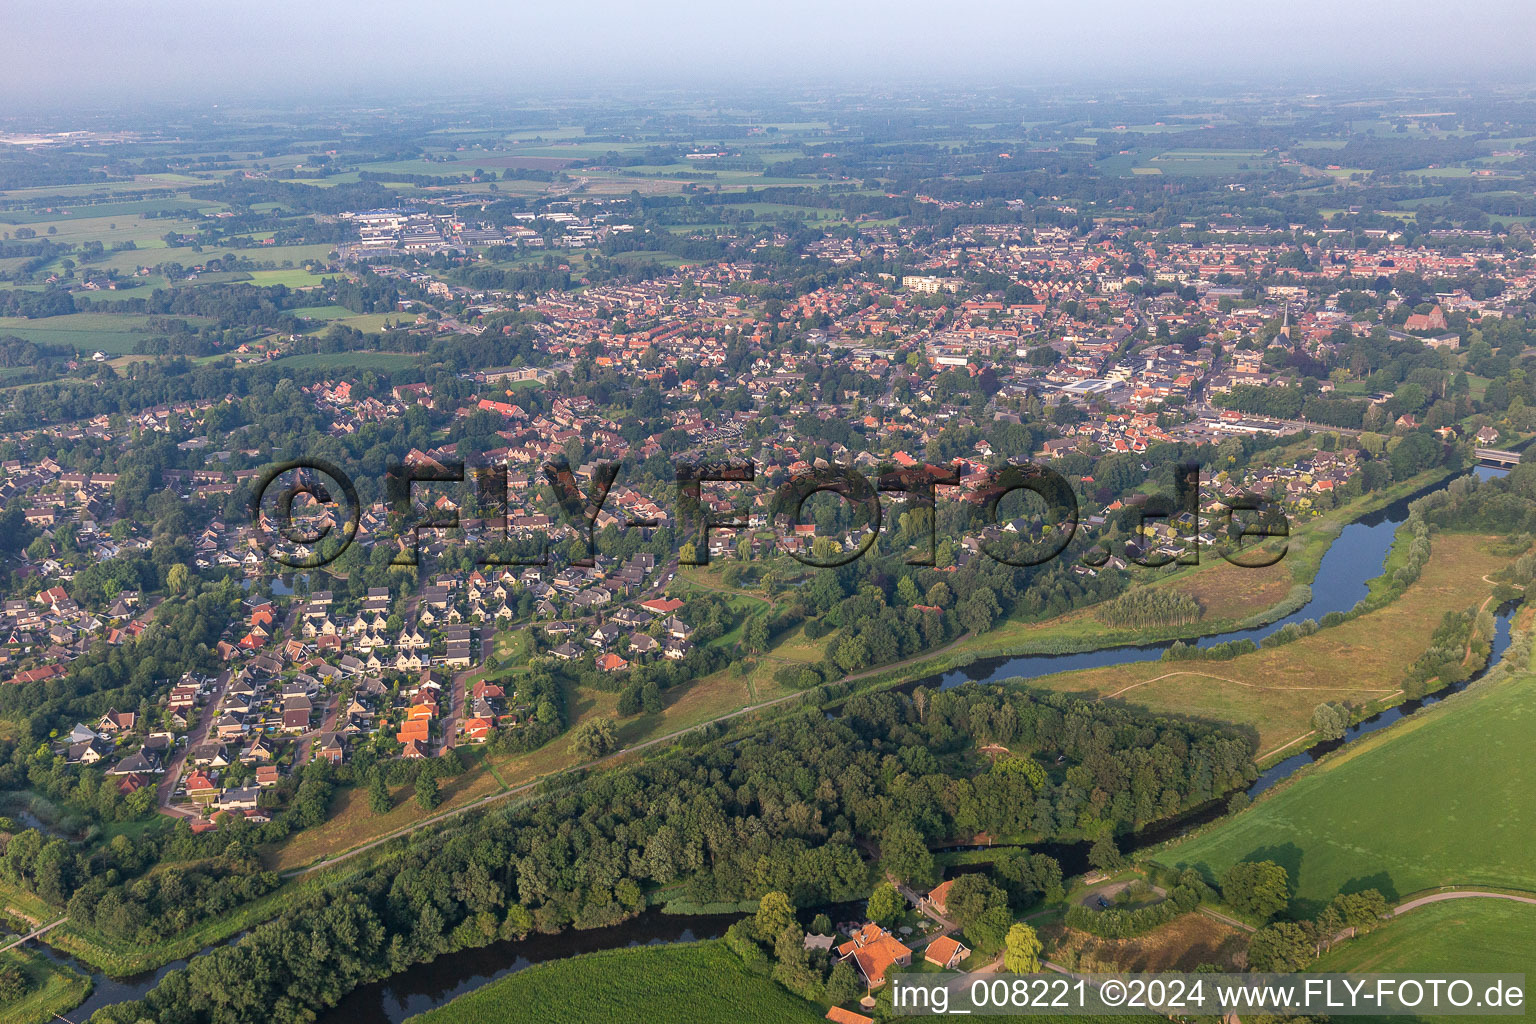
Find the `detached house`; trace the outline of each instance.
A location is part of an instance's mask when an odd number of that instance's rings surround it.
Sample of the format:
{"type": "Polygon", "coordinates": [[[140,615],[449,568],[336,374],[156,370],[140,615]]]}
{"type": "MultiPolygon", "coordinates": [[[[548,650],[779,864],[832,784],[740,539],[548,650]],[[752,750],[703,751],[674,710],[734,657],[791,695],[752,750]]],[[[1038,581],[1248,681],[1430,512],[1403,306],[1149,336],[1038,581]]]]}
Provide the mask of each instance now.
{"type": "Polygon", "coordinates": [[[883,928],[873,923],[867,923],[855,932],[850,940],[837,947],[839,960],[852,962],[871,990],[885,984],[887,971],[894,966],[910,966],[912,951],[883,928]]]}

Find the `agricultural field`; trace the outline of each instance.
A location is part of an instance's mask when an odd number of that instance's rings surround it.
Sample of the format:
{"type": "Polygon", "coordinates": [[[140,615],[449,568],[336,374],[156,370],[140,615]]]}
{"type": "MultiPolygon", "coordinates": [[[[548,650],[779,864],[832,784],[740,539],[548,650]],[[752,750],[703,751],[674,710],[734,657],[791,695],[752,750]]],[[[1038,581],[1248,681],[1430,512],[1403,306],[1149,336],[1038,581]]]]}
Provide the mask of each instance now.
{"type": "MultiPolygon", "coordinates": [[[[1482,972],[1510,972],[1536,976],[1536,907],[1505,900],[1485,899],[1461,899],[1423,906],[1380,926],[1365,935],[1336,946],[1308,969],[1320,972],[1418,972],[1427,973],[1475,970],[1482,972]]],[[[1428,1022],[1449,1021],[1456,1018],[1423,1015],[1410,1018],[1370,1017],[1371,1021],[1408,1020],[1428,1022]]]]}
{"type": "Polygon", "coordinates": [[[802,1001],[767,978],[748,973],[737,958],[718,941],[692,944],[607,951],[533,966],[480,988],[428,1013],[411,1018],[412,1024],[591,1024],[594,1020],[615,1024],[649,1024],[662,1020],[674,1024],[708,1024],[749,1018],[757,1024],[812,1024],[821,1019],[825,1008],[802,1001]]]}
{"type": "Polygon", "coordinates": [[[84,312],[39,319],[19,317],[0,317],[0,336],[13,335],[41,344],[74,346],[87,352],[99,350],[111,355],[127,354],[133,352],[135,344],[147,336],[143,315],[84,312]]]}
{"type": "MultiPolygon", "coordinates": [[[[1308,915],[1341,890],[1375,887],[1391,901],[1446,884],[1536,890],[1536,868],[1529,856],[1529,837],[1536,826],[1536,768],[1527,754],[1536,738],[1536,676],[1525,674],[1486,688],[1476,688],[1352,746],[1239,815],[1223,821],[1202,834],[1162,849],[1156,859],[1168,865],[1193,865],[1218,876],[1235,861],[1269,859],[1286,866],[1292,880],[1292,910],[1308,915]]],[[[1409,633],[1392,631],[1387,640],[1403,640],[1409,633]]]]}

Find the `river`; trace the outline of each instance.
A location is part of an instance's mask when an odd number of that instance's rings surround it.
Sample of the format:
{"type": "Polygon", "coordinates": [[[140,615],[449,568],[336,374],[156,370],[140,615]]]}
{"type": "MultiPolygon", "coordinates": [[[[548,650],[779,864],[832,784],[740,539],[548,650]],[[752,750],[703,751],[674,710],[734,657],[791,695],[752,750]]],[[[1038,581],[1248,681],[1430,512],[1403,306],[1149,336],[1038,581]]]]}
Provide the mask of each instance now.
{"type": "MultiPolygon", "coordinates": [[[[1407,519],[1409,503],[1440,488],[1438,484],[1410,495],[1346,525],[1326,551],[1313,582],[1310,599],[1297,611],[1263,626],[1206,635],[1191,641],[1201,648],[1248,638],[1256,643],[1286,625],[1309,619],[1319,620],[1330,612],[1347,612],[1369,593],[1368,582],[1379,575],[1399,525],[1407,519]]],[[[967,682],[995,683],[1012,678],[1027,679],[1066,671],[1158,660],[1174,641],[1152,644],[1101,648],[1074,654],[1045,654],[985,659],[913,684],[948,688],[967,682]]],[[[1478,477],[1501,475],[1501,471],[1478,466],[1478,477]]]]}
{"type": "MultiPolygon", "coordinates": [[[[355,990],[319,1019],[319,1024],[357,1024],[361,1021],[398,1023],[488,983],[536,963],[600,950],[718,938],[739,915],[683,916],[653,910],[613,927],[502,942],[446,955],[355,990]]],[[[1196,640],[1202,647],[1240,638],[1257,641],[1289,623],[1349,610],[1368,593],[1368,581],[1379,574],[1398,527],[1407,517],[1409,502],[1436,488],[1428,488],[1346,525],[1322,558],[1309,600],[1301,609],[1263,627],[1210,635],[1196,640]]],[[[1160,658],[1168,643],[1117,647],[1075,654],[986,659],[920,682],[947,688],[969,681],[993,682],[1160,658]]],[[[1261,774],[1247,791],[1254,796],[1325,754],[1416,711],[1467,685],[1463,683],[1422,699],[1407,702],[1351,726],[1343,739],[1319,744],[1275,764],[1261,774]]],[[[76,960],[43,946],[43,953],[93,976],[96,986],[88,1000],[69,1016],[79,1022],[100,1006],[143,996],[166,973],[185,964],[184,960],[130,979],[109,979],[76,960]]],[[[1224,813],[1224,804],[1218,801],[1137,833],[1127,850],[1154,845],[1224,813]]],[[[1068,874],[1081,872],[1086,864],[1087,843],[1057,843],[1031,847],[1059,858],[1068,874]]],[[[1489,667],[1496,663],[1509,643],[1512,605],[1499,610],[1489,667]]],[[[1502,474],[1504,470],[1477,467],[1479,478],[1502,474]]]]}

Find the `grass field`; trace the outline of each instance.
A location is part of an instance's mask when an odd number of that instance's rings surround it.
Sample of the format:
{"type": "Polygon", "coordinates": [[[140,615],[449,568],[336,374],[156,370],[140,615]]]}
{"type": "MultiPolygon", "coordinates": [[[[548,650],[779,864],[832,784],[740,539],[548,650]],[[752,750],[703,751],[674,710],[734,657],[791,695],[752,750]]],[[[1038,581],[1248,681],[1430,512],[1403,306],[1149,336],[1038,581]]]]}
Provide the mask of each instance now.
{"type": "Polygon", "coordinates": [[[489,984],[411,1020],[415,1024],[590,1024],[599,1020],[608,1024],[718,1024],[723,1021],[751,1020],[756,1024],[812,1024],[822,1018],[824,1009],[797,998],[768,979],[748,973],[733,954],[718,942],[607,951],[538,965],[489,984]]]}
{"type": "Polygon", "coordinates": [[[90,979],[75,970],[52,962],[41,955],[18,948],[0,955],[0,961],[16,964],[29,978],[30,988],[19,1000],[0,1006],[0,1024],[40,1024],[59,1019],[58,1014],[65,1014],[85,1000],[93,986],[90,979]]]}
{"type": "Polygon", "coordinates": [[[355,315],[352,311],[341,305],[331,305],[295,308],[291,311],[295,316],[317,320],[330,321],[340,320],[355,315]]]}
{"type": "Polygon", "coordinates": [[[1404,667],[1422,652],[1444,611],[1479,604],[1493,589],[1481,577],[1508,563],[1509,557],[1491,552],[1486,538],[1444,533],[1435,537],[1431,557],[1420,578],[1400,598],[1383,608],[1292,643],[1225,661],[1199,662],[1138,662],[1041,677],[1030,682],[1034,686],[1123,700],[1158,710],[1202,717],[1249,726],[1257,736],[1261,757],[1311,732],[1310,717],[1317,704],[1344,699],[1360,704],[1390,696],[1398,689],[1404,667]]]}
{"type": "Polygon", "coordinates": [[[290,288],[305,288],[319,285],[324,278],[320,275],[315,275],[304,269],[300,269],[252,271],[249,275],[252,283],[258,286],[267,287],[275,285],[284,285],[290,288]]]}
{"type": "MultiPolygon", "coordinates": [[[[424,815],[414,799],[412,787],[396,787],[392,792],[393,808],[380,816],[371,810],[366,789],[352,785],[338,791],[329,818],[321,824],[301,831],[267,852],[266,859],[274,870],[284,870],[312,863],[322,858],[335,855],[371,839],[409,825],[424,815]]],[[[502,788],[494,776],[477,763],[466,772],[442,784],[439,811],[451,809],[498,791],[502,788]]]]}
{"type": "MultiPolygon", "coordinates": [[[[1427,905],[1389,922],[1362,937],[1337,945],[1308,969],[1319,972],[1510,972],[1536,976],[1536,907],[1501,900],[1467,899],[1427,905]]],[[[1379,1022],[1390,1020],[1449,1021],[1457,1018],[1416,1015],[1412,1018],[1358,1018],[1379,1022]]]]}
{"type": "Polygon", "coordinates": [[[12,335],[42,344],[65,345],[90,351],[99,350],[115,355],[131,353],[136,343],[147,336],[133,329],[142,323],[143,317],[97,313],[75,313],[62,316],[39,319],[15,317],[0,317],[0,336],[12,335]]]}
{"type": "Polygon", "coordinates": [[[1375,887],[1391,900],[1426,889],[1451,884],[1536,890],[1536,862],[1530,855],[1529,837],[1536,826],[1536,765],[1528,755],[1536,736],[1536,679],[1528,674],[1469,692],[1354,745],[1241,814],[1222,821],[1208,831],[1161,850],[1156,859],[1168,865],[1196,865],[1217,875],[1237,861],[1268,859],[1286,866],[1292,881],[1293,909],[1308,914],[1340,891],[1375,887]]]}

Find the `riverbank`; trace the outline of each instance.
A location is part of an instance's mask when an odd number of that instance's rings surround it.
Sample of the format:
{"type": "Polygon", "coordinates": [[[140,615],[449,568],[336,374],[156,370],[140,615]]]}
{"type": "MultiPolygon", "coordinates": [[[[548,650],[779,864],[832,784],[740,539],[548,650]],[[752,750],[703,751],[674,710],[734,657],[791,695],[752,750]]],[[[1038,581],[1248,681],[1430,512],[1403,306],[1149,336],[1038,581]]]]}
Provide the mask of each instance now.
{"type": "Polygon", "coordinates": [[[92,982],[89,977],[67,967],[53,963],[42,954],[22,949],[15,949],[0,955],[0,964],[15,965],[28,979],[28,990],[18,999],[0,1006],[0,1024],[46,1024],[73,1010],[84,1002],[92,990],[92,982]]]}
{"type": "Polygon", "coordinates": [[[1294,614],[1308,603],[1326,554],[1348,526],[1443,487],[1457,472],[1439,468],[1358,498],[1311,520],[1288,540],[1285,556],[1272,567],[1250,569],[1232,565],[1209,550],[1202,550],[1203,565],[1170,570],[1142,570],[1167,574],[1148,587],[1177,589],[1198,599],[1206,609],[1244,607],[1231,586],[1215,577],[1231,577],[1244,586],[1273,587],[1282,574],[1289,581],[1278,600],[1240,615],[1205,616],[1193,622],[1174,626],[1116,629],[1097,620],[1092,606],[1042,622],[1005,621],[986,634],[967,639],[949,653],[981,659],[1082,653],[1105,648],[1155,645],[1265,627],[1294,614]]]}
{"type": "Polygon", "coordinates": [[[1372,709],[1400,695],[1404,669],[1425,649],[1444,612],[1477,605],[1495,590],[1482,577],[1508,564],[1509,557],[1493,550],[1494,538],[1462,534],[1437,534],[1420,578],[1384,606],[1285,644],[1222,660],[1138,660],[1029,677],[1029,686],[1109,700],[1125,700],[1156,711],[1225,722],[1250,731],[1260,764],[1311,734],[1311,716],[1317,705],[1335,701],[1372,709]]]}

